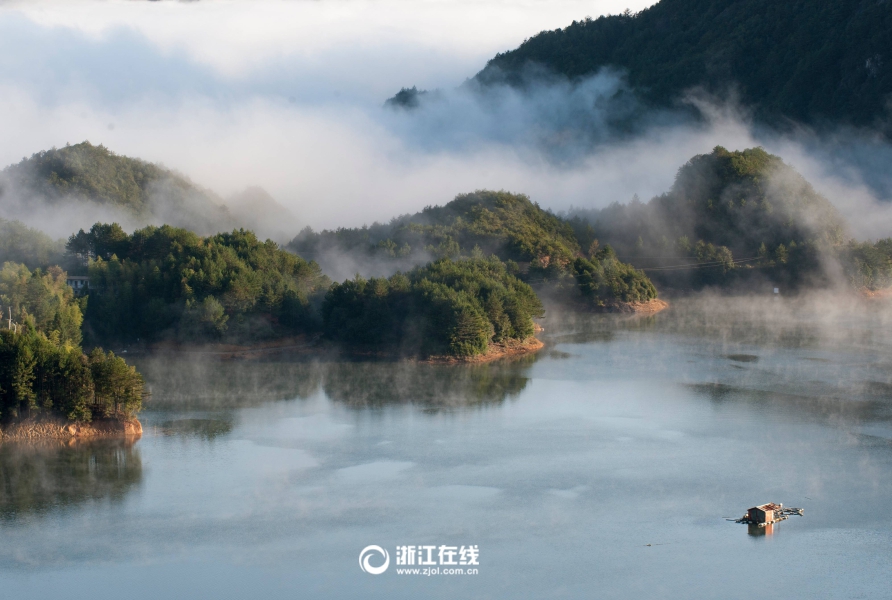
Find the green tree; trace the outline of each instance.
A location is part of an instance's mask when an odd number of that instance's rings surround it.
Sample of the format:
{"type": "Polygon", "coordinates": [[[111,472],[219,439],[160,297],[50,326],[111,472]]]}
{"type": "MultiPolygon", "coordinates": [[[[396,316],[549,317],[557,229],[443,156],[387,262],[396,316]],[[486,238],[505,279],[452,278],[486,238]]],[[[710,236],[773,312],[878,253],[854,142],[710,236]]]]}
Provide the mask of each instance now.
{"type": "Polygon", "coordinates": [[[34,327],[63,343],[80,344],[83,316],[81,310],[81,303],[74,298],[74,292],[66,283],[66,273],[57,267],[50,267],[45,273],[39,269],[32,272],[23,264],[5,263],[0,271],[0,305],[8,318],[11,311],[13,320],[19,323],[33,322],[34,327]]]}
{"type": "Polygon", "coordinates": [[[57,267],[51,267],[45,275],[39,269],[31,272],[23,265],[6,263],[0,273],[0,300],[16,318],[16,324],[14,328],[0,327],[0,420],[10,420],[47,414],[61,416],[74,421],[88,422],[95,417],[128,417],[139,411],[145,392],[143,378],[123,360],[98,348],[87,357],[79,347],[81,318],[80,305],[73,297],[73,292],[66,284],[66,275],[57,267]]]}
{"type": "Polygon", "coordinates": [[[110,352],[106,353],[97,348],[92,351],[89,356],[89,363],[94,385],[94,413],[99,409],[106,417],[117,416],[123,416],[130,417],[141,409],[145,383],[142,377],[133,366],[127,364],[124,360],[110,352]]]}
{"type": "Polygon", "coordinates": [[[339,342],[356,346],[394,349],[405,354],[469,356],[485,353],[492,343],[526,339],[533,334],[533,318],[543,315],[542,304],[531,288],[509,272],[501,261],[494,257],[454,260],[444,258],[404,274],[398,273],[388,279],[358,277],[331,286],[322,308],[326,336],[339,342]]]}
{"type": "Polygon", "coordinates": [[[313,331],[317,318],[311,303],[324,294],[330,282],[316,264],[282,250],[272,240],[261,241],[253,233],[241,230],[204,237],[182,229],[165,226],[144,228],[116,241],[115,253],[101,252],[103,239],[93,233],[108,230],[105,226],[95,225],[77,249],[97,258],[89,263],[90,291],[86,320],[101,341],[133,342],[138,339],[152,341],[168,336],[190,341],[225,338],[239,340],[260,339],[313,331]]]}

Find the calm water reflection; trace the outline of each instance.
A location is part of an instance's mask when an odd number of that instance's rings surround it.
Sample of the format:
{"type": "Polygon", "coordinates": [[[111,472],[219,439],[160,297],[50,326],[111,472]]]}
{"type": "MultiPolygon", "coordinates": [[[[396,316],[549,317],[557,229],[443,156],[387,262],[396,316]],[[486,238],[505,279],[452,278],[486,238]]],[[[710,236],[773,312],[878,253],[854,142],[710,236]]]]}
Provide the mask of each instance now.
{"type": "Polygon", "coordinates": [[[73,508],[88,503],[119,503],[142,482],[143,472],[140,452],[132,440],[107,440],[62,442],[53,440],[36,443],[12,443],[0,444],[0,520],[10,523],[29,516],[45,514],[54,511],[69,511],[73,508]]]}
{"type": "Polygon", "coordinates": [[[545,320],[547,349],[533,357],[485,365],[455,367],[407,363],[291,360],[221,362],[143,359],[141,367],[151,380],[155,398],[143,417],[146,434],[136,445],[94,444],[69,448],[0,446],[2,482],[0,533],[0,586],[10,597],[165,598],[833,598],[889,596],[892,532],[892,337],[884,310],[859,311],[817,303],[811,306],[772,301],[707,303],[646,318],[595,317],[545,320]],[[407,544],[480,545],[480,574],[473,576],[421,576],[364,574],[356,563],[360,549],[372,543],[390,549],[407,544]],[[805,514],[759,532],[725,520],[769,500],[805,508],[805,514]]]}

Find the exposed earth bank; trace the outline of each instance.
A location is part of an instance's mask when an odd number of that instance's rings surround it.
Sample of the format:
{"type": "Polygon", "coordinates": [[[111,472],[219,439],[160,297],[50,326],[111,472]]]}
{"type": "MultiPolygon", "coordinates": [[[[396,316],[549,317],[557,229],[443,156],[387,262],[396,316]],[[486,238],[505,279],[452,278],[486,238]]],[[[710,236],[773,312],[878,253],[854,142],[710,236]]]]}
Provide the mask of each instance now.
{"type": "Polygon", "coordinates": [[[630,310],[622,310],[619,312],[632,312],[644,314],[654,314],[668,308],[669,304],[665,301],[657,298],[644,302],[634,302],[628,303],[628,307],[630,310]]]}
{"type": "Polygon", "coordinates": [[[544,347],[544,343],[533,336],[522,341],[517,341],[513,340],[502,343],[492,343],[486,353],[468,357],[440,356],[432,356],[425,359],[422,362],[441,364],[474,363],[484,363],[503,358],[528,354],[536,352],[540,350],[544,347]]]}
{"type": "Polygon", "coordinates": [[[90,423],[75,423],[59,418],[43,418],[39,419],[28,419],[4,425],[0,429],[0,441],[13,441],[47,439],[73,439],[107,437],[139,437],[142,433],[142,424],[136,419],[110,419],[96,420],[90,423]]]}

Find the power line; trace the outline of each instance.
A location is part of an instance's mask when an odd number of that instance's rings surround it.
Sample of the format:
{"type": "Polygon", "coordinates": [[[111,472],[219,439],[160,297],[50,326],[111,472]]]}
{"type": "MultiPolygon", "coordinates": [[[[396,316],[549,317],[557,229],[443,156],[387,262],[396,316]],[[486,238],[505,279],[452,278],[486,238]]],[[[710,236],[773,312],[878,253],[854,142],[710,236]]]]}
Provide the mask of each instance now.
{"type": "Polygon", "coordinates": [[[715,261],[700,263],[691,263],[683,265],[678,265],[654,267],[635,267],[640,270],[647,271],[678,270],[688,269],[709,268],[730,265],[737,265],[756,260],[760,260],[760,257],[753,257],[755,258],[738,259],[730,261],[715,261]]]}

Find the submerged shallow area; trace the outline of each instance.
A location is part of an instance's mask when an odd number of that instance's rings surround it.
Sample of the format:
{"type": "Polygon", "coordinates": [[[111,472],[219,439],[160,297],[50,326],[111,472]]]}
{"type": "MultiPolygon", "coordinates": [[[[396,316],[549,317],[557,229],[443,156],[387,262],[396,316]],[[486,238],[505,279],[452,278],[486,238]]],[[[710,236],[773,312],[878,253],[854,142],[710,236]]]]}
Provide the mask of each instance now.
{"type": "Polygon", "coordinates": [[[142,358],[139,365],[154,389],[151,403],[141,416],[145,435],[136,443],[108,440],[72,444],[0,445],[0,584],[8,597],[129,598],[455,598],[717,598],[882,597],[892,576],[888,549],[892,540],[892,323],[886,305],[849,305],[830,297],[809,302],[777,299],[699,299],[651,316],[548,316],[542,338],[548,346],[538,354],[481,365],[440,365],[378,361],[314,362],[310,360],[205,361],[166,357],[142,358]],[[401,575],[396,572],[396,549],[404,545],[478,545],[480,567],[475,575],[401,575]],[[804,508],[805,513],[765,530],[727,521],[766,501],[804,508]],[[388,549],[392,566],[382,575],[364,574],[356,559],[369,544],[388,549]]]}

